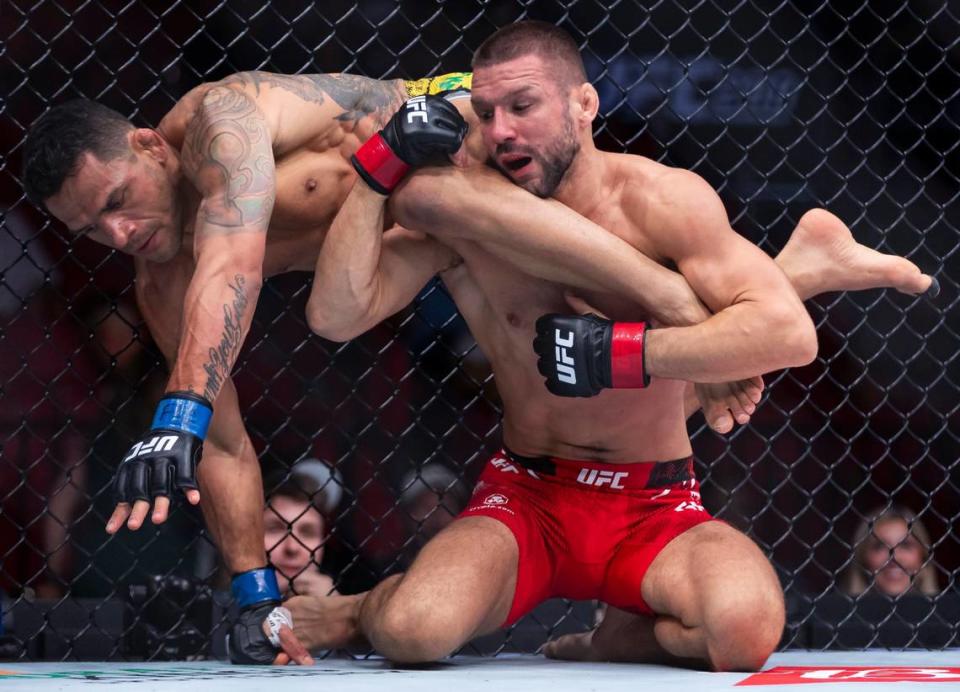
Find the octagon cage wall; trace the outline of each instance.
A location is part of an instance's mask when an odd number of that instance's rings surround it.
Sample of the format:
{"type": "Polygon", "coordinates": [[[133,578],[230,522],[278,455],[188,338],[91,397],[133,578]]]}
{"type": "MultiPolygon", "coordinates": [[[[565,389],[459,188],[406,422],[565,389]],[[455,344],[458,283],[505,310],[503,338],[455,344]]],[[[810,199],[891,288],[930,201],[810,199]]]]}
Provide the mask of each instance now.
{"type": "MultiPolygon", "coordinates": [[[[935,300],[885,291],[825,295],[807,303],[818,330],[820,355],[811,366],[767,375],[765,399],[750,424],[721,437],[696,414],[689,424],[706,507],[753,538],[773,562],[787,595],[788,617],[783,648],[958,647],[958,507],[957,232],[960,164],[960,17],[938,2],[611,1],[287,2],[5,0],[0,11],[0,219],[0,554],[3,620],[2,657],[18,659],[153,659],[219,656],[231,606],[221,563],[197,510],[180,501],[167,525],[109,536],[102,529],[112,508],[111,475],[128,447],[147,425],[167,373],[135,306],[132,261],[67,232],[24,199],[19,177],[25,131],[50,105],[82,95],[115,108],[141,126],[153,126],[191,87],[238,71],[347,72],[379,78],[414,78],[469,69],[472,52],[491,31],[526,17],[558,23],[577,40],[602,103],[594,134],[601,148],[638,154],[697,172],[719,191],[735,229],[773,256],[806,210],[823,205],[847,222],[860,243],[910,258],[943,286],[935,300]],[[870,532],[891,512],[905,517],[924,564],[905,594],[883,594],[859,560],[881,540],[870,532]]],[[[426,538],[461,509],[487,457],[499,447],[500,406],[490,369],[441,284],[429,283],[410,307],[350,343],[336,344],[311,335],[303,314],[312,276],[291,274],[267,281],[234,375],[242,408],[264,470],[266,493],[291,480],[308,484],[327,524],[314,545],[298,533],[281,537],[308,551],[341,593],[358,593],[408,565],[426,538]]],[[[550,636],[592,626],[597,604],[551,601],[505,632],[474,641],[462,653],[533,652],[550,636]]]]}

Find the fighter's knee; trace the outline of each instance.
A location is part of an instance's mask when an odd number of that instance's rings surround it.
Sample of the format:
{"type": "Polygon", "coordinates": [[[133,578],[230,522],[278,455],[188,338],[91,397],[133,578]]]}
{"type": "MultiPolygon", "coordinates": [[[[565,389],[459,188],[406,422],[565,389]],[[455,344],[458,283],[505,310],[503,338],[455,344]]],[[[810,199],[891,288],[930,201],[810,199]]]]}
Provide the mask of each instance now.
{"type": "Polygon", "coordinates": [[[779,592],[767,594],[762,590],[751,598],[729,603],[709,626],[710,638],[708,646],[712,666],[719,671],[758,671],[776,648],[782,636],[785,623],[785,613],[782,596],[779,592]]]}
{"type": "Polygon", "coordinates": [[[424,168],[411,175],[395,190],[390,199],[390,211],[397,223],[408,228],[425,232],[434,232],[444,219],[449,218],[456,195],[452,188],[459,173],[455,169],[424,168]]]}
{"type": "Polygon", "coordinates": [[[439,660],[450,654],[462,643],[429,604],[410,603],[395,598],[388,602],[372,628],[369,637],[375,649],[390,660],[400,663],[424,663],[439,660]]]}
{"type": "Polygon", "coordinates": [[[796,304],[778,306],[771,309],[768,321],[770,330],[778,335],[777,342],[783,345],[785,360],[792,367],[804,366],[810,363],[817,357],[819,345],[815,327],[809,314],[798,300],[796,304]]]}

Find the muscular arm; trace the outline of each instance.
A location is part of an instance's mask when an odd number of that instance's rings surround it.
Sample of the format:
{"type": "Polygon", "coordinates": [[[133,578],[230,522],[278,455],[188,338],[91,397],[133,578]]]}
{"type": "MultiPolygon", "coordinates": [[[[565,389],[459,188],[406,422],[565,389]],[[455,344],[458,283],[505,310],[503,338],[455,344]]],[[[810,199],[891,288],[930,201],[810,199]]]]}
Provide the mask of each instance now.
{"type": "Polygon", "coordinates": [[[270,135],[262,115],[252,100],[239,89],[220,86],[206,92],[186,134],[182,155],[184,172],[202,196],[195,227],[196,269],[187,290],[183,307],[183,327],[168,391],[191,391],[213,402],[229,375],[248,330],[261,287],[266,233],[275,197],[275,174],[270,135]]]}
{"type": "Polygon", "coordinates": [[[307,318],[313,332],[332,340],[345,341],[359,335],[408,304],[432,276],[460,261],[455,253],[431,238],[402,228],[395,228],[383,233],[385,197],[375,192],[359,180],[352,189],[329,229],[317,262],[314,282],[307,306],[307,318]]]}
{"type": "Polygon", "coordinates": [[[652,230],[658,250],[676,262],[680,271],[694,290],[716,314],[695,326],[655,329],[648,333],[645,348],[646,367],[651,376],[700,382],[722,382],[742,379],[781,368],[806,364],[815,357],[817,345],[813,323],[786,276],[765,253],[731,229],[722,203],[712,188],[696,175],[685,171],[671,171],[660,180],[644,226],[652,230]]]}
{"type": "MultiPolygon", "coordinates": [[[[226,379],[214,404],[214,412],[198,469],[200,488],[205,497],[202,508],[207,525],[230,571],[235,574],[267,564],[263,541],[263,499],[260,467],[252,444],[243,424],[236,392],[232,380],[226,379]]],[[[155,281],[140,276],[137,284],[138,304],[156,343],[170,364],[174,365],[180,321],[179,305],[186,287],[184,279],[173,273],[155,281]]],[[[167,498],[157,498],[152,521],[157,524],[166,521],[169,502],[167,498]]],[[[114,532],[131,509],[121,505],[110,521],[114,532]]],[[[134,510],[132,529],[140,527],[147,510],[145,502],[138,511],[134,510]]]]}

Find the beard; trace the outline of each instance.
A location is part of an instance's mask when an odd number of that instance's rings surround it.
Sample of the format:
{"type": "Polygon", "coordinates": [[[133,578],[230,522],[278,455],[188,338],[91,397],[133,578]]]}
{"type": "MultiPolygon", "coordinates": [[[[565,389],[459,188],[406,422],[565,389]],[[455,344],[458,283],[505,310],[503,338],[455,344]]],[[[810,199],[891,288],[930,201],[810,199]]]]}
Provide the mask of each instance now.
{"type": "MultiPolygon", "coordinates": [[[[562,131],[555,140],[548,144],[543,152],[521,151],[540,165],[542,175],[539,180],[533,180],[520,186],[541,198],[550,198],[559,186],[571,164],[580,150],[580,143],[568,110],[565,114],[562,131]]],[[[497,147],[497,155],[516,151],[509,142],[497,147]]],[[[489,163],[506,176],[512,179],[510,171],[502,166],[492,158],[489,163]]]]}

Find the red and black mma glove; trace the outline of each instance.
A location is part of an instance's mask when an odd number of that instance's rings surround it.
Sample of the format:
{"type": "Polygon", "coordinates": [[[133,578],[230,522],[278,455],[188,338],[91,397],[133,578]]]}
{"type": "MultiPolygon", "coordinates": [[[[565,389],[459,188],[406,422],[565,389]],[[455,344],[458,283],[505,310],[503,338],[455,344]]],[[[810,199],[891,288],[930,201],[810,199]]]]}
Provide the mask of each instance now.
{"type": "Polygon", "coordinates": [[[424,95],[407,100],[382,130],[366,141],[350,159],[362,179],[376,192],[387,196],[398,185],[410,168],[439,161],[459,150],[469,126],[454,105],[440,95],[424,95]]]}
{"type": "Polygon", "coordinates": [[[538,356],[537,370],[544,376],[547,389],[555,395],[570,397],[589,397],[597,395],[605,388],[643,388],[649,385],[650,379],[644,363],[644,344],[646,332],[651,328],[645,323],[615,322],[601,318],[594,314],[580,315],[547,314],[536,321],[536,336],[532,344],[538,356]]]}
{"type": "Polygon", "coordinates": [[[190,392],[173,392],[165,395],[159,402],[150,430],[133,445],[118,467],[114,485],[117,502],[133,503],[138,500],[148,501],[159,496],[170,496],[175,486],[181,490],[197,489],[196,468],[212,414],[212,404],[205,398],[190,392]]]}

